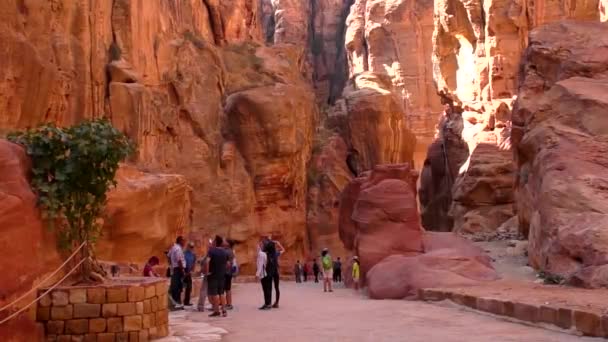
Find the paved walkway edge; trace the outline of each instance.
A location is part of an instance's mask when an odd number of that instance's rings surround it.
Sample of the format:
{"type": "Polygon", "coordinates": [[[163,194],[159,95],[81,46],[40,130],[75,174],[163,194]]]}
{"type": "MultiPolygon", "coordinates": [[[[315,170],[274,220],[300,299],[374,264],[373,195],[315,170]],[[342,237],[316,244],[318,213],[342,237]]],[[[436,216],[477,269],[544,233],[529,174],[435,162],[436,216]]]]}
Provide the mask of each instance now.
{"type": "Polygon", "coordinates": [[[500,316],[504,316],[517,319],[525,322],[550,324],[563,329],[577,331],[586,336],[601,337],[608,337],[608,316],[605,315],[601,316],[594,312],[586,311],[578,309],[572,309],[558,305],[538,305],[527,303],[510,301],[505,299],[480,296],[474,296],[447,289],[434,289],[420,289],[418,294],[420,299],[426,301],[438,301],[449,300],[457,304],[465,306],[475,310],[481,311],[500,316]]]}

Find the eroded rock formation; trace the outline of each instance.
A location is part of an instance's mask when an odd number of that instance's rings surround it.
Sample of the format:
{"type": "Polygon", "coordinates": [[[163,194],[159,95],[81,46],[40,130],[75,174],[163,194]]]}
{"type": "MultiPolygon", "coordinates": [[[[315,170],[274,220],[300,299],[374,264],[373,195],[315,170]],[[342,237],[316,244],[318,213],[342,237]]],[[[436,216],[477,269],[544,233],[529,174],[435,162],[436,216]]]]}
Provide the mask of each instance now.
{"type": "Polygon", "coordinates": [[[529,46],[524,55],[521,71],[521,84],[513,116],[513,141],[516,149],[517,171],[517,207],[520,229],[529,239],[528,255],[532,266],[547,273],[569,278],[573,284],[591,287],[608,286],[606,269],[608,265],[606,237],[608,186],[608,149],[606,111],[608,107],[608,23],[563,22],[542,27],[531,33],[529,46]]]}
{"type": "Polygon", "coordinates": [[[361,262],[361,272],[371,298],[380,299],[390,299],[416,298],[418,289],[426,287],[470,285],[482,281],[490,281],[499,278],[490,263],[490,258],[479,248],[472,245],[472,243],[452,233],[425,232],[421,226],[416,205],[415,188],[417,173],[406,164],[400,165],[381,165],[353,180],[344,190],[340,211],[340,236],[345,246],[358,256],[361,262]]]}
{"type": "Polygon", "coordinates": [[[143,172],[131,166],[122,165],[116,176],[117,186],[108,193],[108,200],[104,217],[104,223],[103,234],[96,243],[97,257],[102,260],[110,260],[114,262],[139,264],[154,255],[162,259],[163,253],[167,247],[173,244],[176,236],[186,234],[191,227],[191,207],[190,202],[191,190],[184,176],[143,172]]]}
{"type": "Polygon", "coordinates": [[[355,0],[346,22],[347,27],[345,41],[348,57],[349,75],[353,77],[363,72],[370,72],[386,78],[396,99],[396,104],[402,112],[407,126],[415,135],[418,140],[418,145],[414,159],[416,169],[420,170],[426,153],[426,148],[432,141],[435,131],[436,119],[442,108],[433,83],[431,62],[430,57],[433,47],[431,43],[433,22],[433,1],[377,0],[355,0]]]}
{"type": "MultiPolygon", "coordinates": [[[[248,264],[255,251],[251,244],[262,234],[273,233],[289,249],[284,262],[290,262],[305,252],[306,238],[306,163],[310,157],[316,113],[314,94],[305,76],[307,47],[279,44],[267,48],[260,45],[263,38],[262,3],[248,0],[192,0],[166,1],[128,0],[77,2],[61,0],[50,2],[12,2],[2,5],[0,34],[5,47],[0,54],[2,67],[0,73],[0,129],[2,133],[50,121],[64,126],[83,119],[107,116],[137,144],[137,154],[129,163],[146,172],[144,179],[149,180],[159,173],[183,175],[192,189],[192,220],[190,228],[206,238],[218,232],[246,243],[239,245],[245,272],[251,271],[248,264]]],[[[125,216],[120,227],[107,227],[113,232],[131,232],[137,229],[136,220],[125,216]]],[[[138,200],[145,190],[139,190],[119,195],[121,203],[138,200]]],[[[128,253],[121,255],[106,244],[108,257],[132,258],[128,253]]],[[[162,227],[167,234],[174,234],[180,227],[162,227]]],[[[162,244],[172,240],[173,236],[162,238],[162,244]]]]}
{"type": "Polygon", "coordinates": [[[393,254],[414,255],[422,253],[422,235],[416,203],[416,191],[415,187],[417,174],[407,163],[396,165],[377,165],[371,172],[365,172],[362,176],[355,179],[345,188],[340,206],[340,235],[345,247],[353,251],[360,259],[363,280],[366,272],[383,259],[393,254]]]}
{"type": "MultiPolygon", "coordinates": [[[[490,233],[514,215],[512,190],[513,168],[511,164],[510,113],[517,86],[517,71],[522,51],[528,45],[528,33],[532,28],[563,19],[573,19],[595,21],[599,20],[598,1],[558,1],[550,4],[536,1],[513,2],[509,1],[485,1],[435,0],[435,27],[433,37],[433,73],[438,89],[462,114],[454,120],[462,121],[461,139],[467,143],[467,149],[462,152],[462,146],[452,147],[469,156],[457,166],[458,172],[451,190],[438,191],[427,201],[443,205],[423,208],[423,216],[428,210],[431,218],[439,218],[439,222],[423,223],[427,228],[435,230],[452,229],[466,233],[490,233]],[[451,198],[451,203],[446,203],[446,198],[451,198]]],[[[421,193],[432,191],[442,180],[434,179],[423,173],[421,184],[421,193]]],[[[427,162],[432,165],[437,164],[435,148],[430,146],[427,162]]]]}

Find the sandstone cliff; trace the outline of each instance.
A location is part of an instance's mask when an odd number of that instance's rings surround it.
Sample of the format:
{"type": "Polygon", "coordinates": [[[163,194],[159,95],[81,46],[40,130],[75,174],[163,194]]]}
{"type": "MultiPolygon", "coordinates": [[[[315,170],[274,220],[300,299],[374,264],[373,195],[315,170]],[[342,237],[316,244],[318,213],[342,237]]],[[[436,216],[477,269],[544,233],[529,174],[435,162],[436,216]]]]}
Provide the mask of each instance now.
{"type": "MultiPolygon", "coordinates": [[[[454,111],[460,114],[449,119],[449,123],[461,126],[459,135],[466,145],[447,147],[458,155],[468,155],[448,171],[456,175],[451,189],[435,190],[442,180],[433,178],[431,174],[442,175],[446,170],[437,170],[437,166],[424,172],[421,181],[421,193],[430,193],[429,198],[421,203],[423,217],[428,216],[429,220],[422,220],[426,228],[437,230],[453,229],[467,233],[490,233],[514,215],[512,186],[513,168],[511,161],[510,132],[511,128],[510,113],[516,91],[519,60],[528,43],[528,33],[532,28],[563,19],[573,19],[595,21],[599,19],[602,6],[598,1],[560,1],[548,3],[541,1],[488,1],[435,0],[435,14],[433,40],[433,76],[439,91],[443,93],[447,103],[454,100],[454,111]]],[[[441,165],[444,155],[431,146],[427,159],[427,165],[441,165]]],[[[440,143],[443,139],[438,135],[437,139],[440,143]]]]}
{"type": "Polygon", "coordinates": [[[564,277],[574,284],[590,287],[608,286],[606,236],[608,185],[608,149],[606,111],[608,104],[608,23],[563,22],[542,27],[531,33],[529,46],[524,55],[521,71],[521,84],[513,116],[513,139],[516,150],[517,171],[517,207],[520,229],[529,239],[528,255],[532,266],[547,273],[564,277]]]}
{"type": "MultiPolygon", "coordinates": [[[[314,94],[305,77],[306,47],[279,45],[268,48],[259,45],[263,38],[262,4],[248,0],[187,0],[171,1],[125,0],[78,2],[64,0],[49,2],[28,2],[10,1],[2,5],[0,35],[6,49],[1,50],[0,90],[0,133],[50,121],[66,126],[84,118],[107,116],[138,145],[138,154],[130,163],[147,173],[132,173],[128,182],[144,186],[159,173],[182,174],[192,189],[192,210],[190,227],[180,227],[173,218],[160,216],[148,226],[155,232],[160,224],[166,234],[173,235],[183,228],[192,230],[203,238],[220,232],[246,244],[239,247],[246,272],[253,250],[252,244],[261,234],[272,233],[280,237],[288,251],[286,263],[305,253],[306,229],[305,224],[306,164],[310,156],[316,112],[314,94]]],[[[120,216],[119,226],[108,226],[108,235],[123,238],[143,225],[137,214],[171,199],[170,193],[140,211],[130,206],[147,192],[140,189],[117,194],[115,202],[110,204],[110,211],[133,211],[132,215],[120,216]]],[[[122,246],[110,240],[101,244],[101,255],[143,263],[152,249],[124,254],[116,251],[122,246]]],[[[175,237],[158,236],[159,240],[149,242],[157,249],[175,237]]],[[[176,208],[185,208],[189,200],[180,194],[176,208]]]]}

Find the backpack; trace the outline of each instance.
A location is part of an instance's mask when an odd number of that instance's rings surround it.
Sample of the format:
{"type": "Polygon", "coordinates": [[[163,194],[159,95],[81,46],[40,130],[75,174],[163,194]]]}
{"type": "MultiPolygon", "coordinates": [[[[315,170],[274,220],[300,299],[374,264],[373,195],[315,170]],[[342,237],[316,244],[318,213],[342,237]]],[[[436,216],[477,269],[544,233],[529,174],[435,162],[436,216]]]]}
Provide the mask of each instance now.
{"type": "Polygon", "coordinates": [[[231,271],[230,273],[234,276],[238,275],[239,269],[238,265],[237,260],[235,255],[232,262],[231,271]]]}
{"type": "Polygon", "coordinates": [[[332,261],[330,255],[328,254],[322,258],[322,262],[323,268],[324,270],[328,270],[332,269],[332,261]]]}
{"type": "Polygon", "coordinates": [[[277,256],[275,243],[271,241],[269,241],[264,248],[267,255],[268,256],[267,261],[266,270],[269,275],[273,275],[278,272],[278,260],[277,256]]]}

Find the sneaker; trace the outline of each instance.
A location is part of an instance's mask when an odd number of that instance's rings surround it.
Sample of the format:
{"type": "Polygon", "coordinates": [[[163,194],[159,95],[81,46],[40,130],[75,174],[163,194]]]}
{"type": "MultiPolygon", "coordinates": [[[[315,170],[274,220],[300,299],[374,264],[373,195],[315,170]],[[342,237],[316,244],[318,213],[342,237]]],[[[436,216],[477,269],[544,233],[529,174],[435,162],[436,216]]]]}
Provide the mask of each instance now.
{"type": "Polygon", "coordinates": [[[279,308],[279,304],[277,303],[276,303],[271,307],[274,308],[279,308]]]}
{"type": "Polygon", "coordinates": [[[224,307],[228,310],[233,310],[234,307],[231,305],[227,305],[224,307]]]}
{"type": "Polygon", "coordinates": [[[270,310],[271,308],[271,307],[267,305],[263,305],[263,306],[258,309],[261,310],[270,310]]]}
{"type": "Polygon", "coordinates": [[[222,314],[219,312],[214,312],[210,314],[209,317],[218,317],[222,314]]]}

